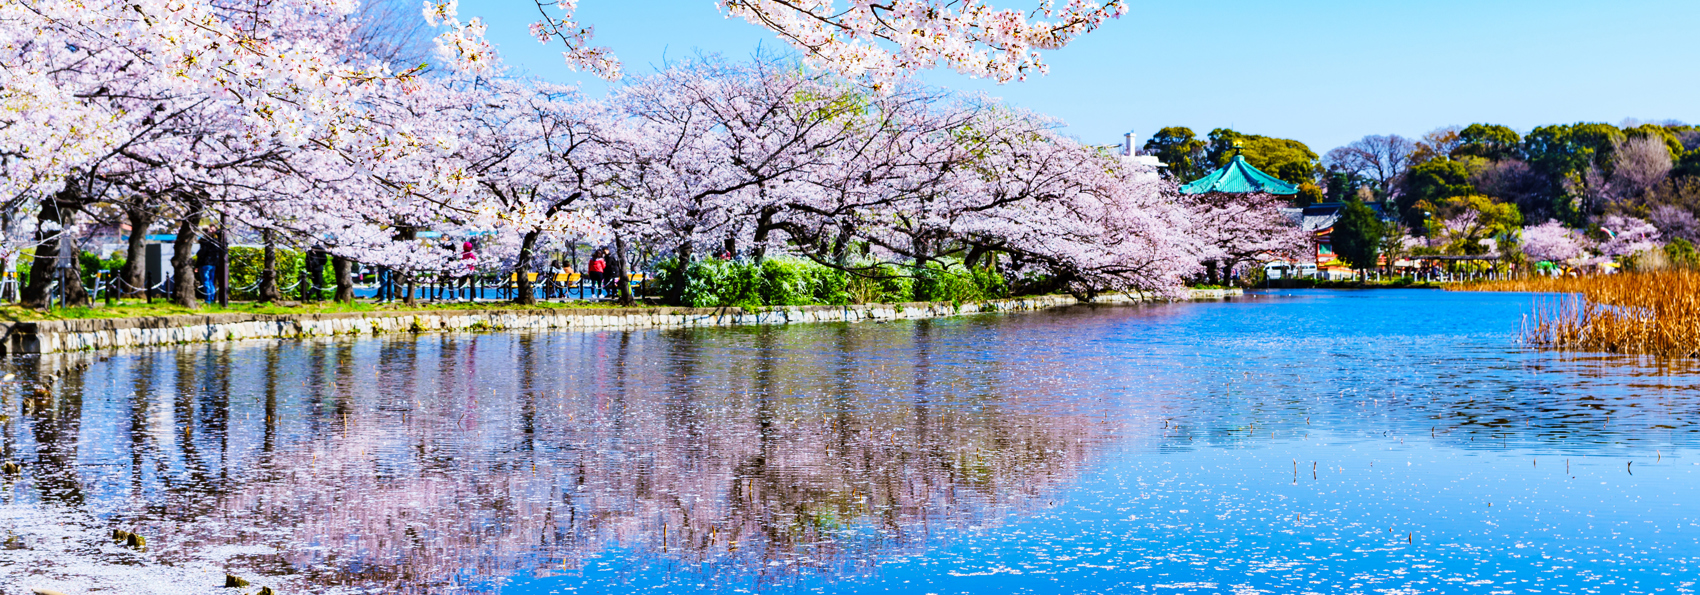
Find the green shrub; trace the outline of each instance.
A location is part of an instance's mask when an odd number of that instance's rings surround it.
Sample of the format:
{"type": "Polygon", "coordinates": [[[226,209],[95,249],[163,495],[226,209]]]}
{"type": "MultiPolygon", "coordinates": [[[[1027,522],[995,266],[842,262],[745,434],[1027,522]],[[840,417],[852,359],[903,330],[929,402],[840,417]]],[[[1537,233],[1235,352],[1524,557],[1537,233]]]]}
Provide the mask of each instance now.
{"type": "Polygon", "coordinates": [[[934,265],[912,273],[887,265],[870,274],[851,274],[805,259],[779,257],[766,259],[761,264],[713,259],[693,261],[681,271],[676,261],[668,260],[658,263],[653,283],[655,290],[666,296],[678,296],[677,305],[692,307],[750,307],[818,305],[843,305],[853,303],[897,303],[915,301],[971,302],[1007,297],[1010,289],[1004,278],[990,269],[969,270],[955,264],[949,268],[934,265]]]}
{"type": "Polygon", "coordinates": [[[952,302],[961,303],[1008,297],[1008,286],[1001,275],[989,269],[966,269],[955,263],[942,265],[930,265],[916,271],[913,296],[916,301],[952,302]]]}
{"type": "Polygon", "coordinates": [[[110,259],[102,259],[93,252],[83,251],[78,256],[78,262],[85,288],[92,296],[97,288],[95,284],[98,274],[102,271],[108,271],[107,280],[121,274],[126,264],[125,252],[120,251],[114,253],[114,257],[110,259]]]}
{"type": "Polygon", "coordinates": [[[30,276],[30,270],[35,254],[35,247],[21,249],[15,260],[15,270],[20,288],[28,285],[30,276]]]}
{"type": "Polygon", "coordinates": [[[760,277],[757,282],[759,295],[763,304],[774,306],[789,306],[808,305],[816,302],[810,287],[810,272],[806,270],[806,264],[801,261],[774,259],[768,259],[760,264],[760,277]]]}
{"type": "Polygon", "coordinates": [[[848,289],[850,278],[846,273],[807,260],[788,258],[769,258],[758,265],[750,262],[709,259],[692,261],[682,272],[676,261],[670,259],[657,264],[654,282],[655,290],[666,296],[679,296],[678,305],[693,307],[748,307],[816,305],[822,304],[839,305],[851,303],[852,296],[848,289]]]}
{"type": "Polygon", "coordinates": [[[882,267],[875,273],[868,275],[853,275],[847,278],[846,293],[852,303],[897,303],[913,301],[913,290],[914,280],[895,268],[887,265],[882,267]]]}
{"type": "Polygon", "coordinates": [[[1663,248],[1671,267],[1689,269],[1700,268],[1700,253],[1692,243],[1685,239],[1677,238],[1672,241],[1663,248]]]}
{"type": "MultiPolygon", "coordinates": [[[[264,267],[264,249],[259,247],[232,246],[229,250],[229,279],[232,299],[250,300],[258,298],[258,284],[264,267]]],[[[278,275],[278,288],[282,290],[293,285],[299,280],[304,264],[303,253],[279,247],[276,251],[276,268],[278,275]]],[[[284,292],[289,295],[298,295],[298,289],[284,292]]]]}
{"type": "Polygon", "coordinates": [[[762,305],[760,293],[759,272],[754,266],[739,262],[709,259],[692,261],[680,275],[676,264],[664,268],[673,271],[660,283],[664,290],[673,289],[679,292],[681,305],[692,307],[712,307],[757,306],[762,305]],[[679,289],[672,284],[682,284],[683,288],[679,289]]]}

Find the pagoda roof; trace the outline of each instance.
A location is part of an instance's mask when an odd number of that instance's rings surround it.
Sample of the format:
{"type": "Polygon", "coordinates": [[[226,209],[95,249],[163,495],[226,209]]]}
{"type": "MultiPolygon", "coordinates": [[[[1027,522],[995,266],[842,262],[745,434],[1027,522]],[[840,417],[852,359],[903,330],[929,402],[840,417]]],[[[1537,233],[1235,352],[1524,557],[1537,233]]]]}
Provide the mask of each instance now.
{"type": "Polygon", "coordinates": [[[1235,155],[1228,164],[1195,181],[1181,186],[1180,191],[1186,194],[1201,194],[1213,192],[1234,193],[1264,193],[1280,195],[1289,195],[1298,193],[1298,187],[1267,174],[1250,165],[1241,155],[1235,155]]]}

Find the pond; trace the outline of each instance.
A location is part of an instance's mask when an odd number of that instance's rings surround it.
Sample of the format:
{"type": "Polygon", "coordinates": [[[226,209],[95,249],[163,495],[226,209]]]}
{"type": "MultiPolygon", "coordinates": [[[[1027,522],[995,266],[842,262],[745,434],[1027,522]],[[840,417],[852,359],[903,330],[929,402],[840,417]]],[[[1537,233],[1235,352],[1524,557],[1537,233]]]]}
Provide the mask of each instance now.
{"type": "Polygon", "coordinates": [[[3,458],[25,464],[0,493],[0,591],[39,586],[74,592],[220,592],[225,570],[284,593],[797,593],[1694,593],[1700,572],[1700,367],[1694,362],[1527,351],[1516,339],[1532,295],[1391,291],[1279,291],[1227,302],[1090,307],[895,323],[604,332],[449,334],[200,346],[6,361],[3,458]],[[146,536],[143,551],[110,542],[113,528],[146,536]],[[22,404],[45,374],[56,374],[50,397],[22,404]]]}

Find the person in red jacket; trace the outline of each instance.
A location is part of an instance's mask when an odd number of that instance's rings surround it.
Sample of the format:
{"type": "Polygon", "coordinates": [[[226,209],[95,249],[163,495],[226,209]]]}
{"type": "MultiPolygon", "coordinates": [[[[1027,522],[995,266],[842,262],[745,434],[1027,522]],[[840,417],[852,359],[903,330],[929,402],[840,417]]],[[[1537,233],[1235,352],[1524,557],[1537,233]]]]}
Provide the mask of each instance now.
{"type": "Polygon", "coordinates": [[[593,253],[587,269],[592,286],[592,296],[597,297],[602,296],[605,285],[606,274],[606,250],[599,249],[593,253]]]}

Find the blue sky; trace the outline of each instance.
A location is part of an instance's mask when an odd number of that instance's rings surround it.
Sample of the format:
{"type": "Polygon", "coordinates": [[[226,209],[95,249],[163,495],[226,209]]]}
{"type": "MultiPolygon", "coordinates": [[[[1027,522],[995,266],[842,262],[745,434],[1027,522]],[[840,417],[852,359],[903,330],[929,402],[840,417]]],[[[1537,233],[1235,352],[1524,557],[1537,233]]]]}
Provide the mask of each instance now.
{"type": "MultiPolygon", "coordinates": [[[[921,75],[923,81],[952,89],[984,92],[1067,121],[1070,133],[1090,143],[1115,143],[1130,129],[1143,138],[1164,125],[1185,125],[1202,134],[1215,126],[1301,140],[1320,153],[1368,134],[1417,135],[1443,125],[1490,121],[1522,130],[1549,123],[1673,119],[1700,124],[1700,1],[1692,0],[1483,0],[1262,2],[1230,0],[1157,3],[1134,0],[1130,14],[1046,57],[1051,74],[1001,86],[940,70],[921,75]]],[[[720,15],[714,0],[580,0],[580,20],[596,26],[598,43],[612,48],[630,74],[642,74],[702,51],[743,59],[760,48],[787,50],[769,31],[720,15]]],[[[489,24],[488,36],[515,70],[549,80],[581,83],[589,96],[603,96],[608,85],[563,66],[558,48],[539,44],[525,33],[537,12],[531,0],[463,0],[461,16],[480,16],[489,24]]],[[[1035,0],[994,0],[996,7],[1031,7],[1035,0]]]]}

